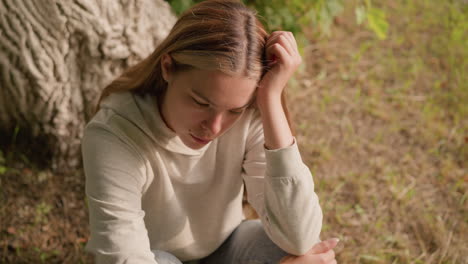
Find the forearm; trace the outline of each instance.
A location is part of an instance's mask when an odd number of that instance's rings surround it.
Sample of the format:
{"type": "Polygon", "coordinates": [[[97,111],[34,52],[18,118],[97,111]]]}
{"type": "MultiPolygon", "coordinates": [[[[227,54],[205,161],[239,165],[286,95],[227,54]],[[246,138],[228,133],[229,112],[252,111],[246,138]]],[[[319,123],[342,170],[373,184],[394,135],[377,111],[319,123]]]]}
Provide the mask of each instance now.
{"type": "Polygon", "coordinates": [[[258,107],[260,112],[263,125],[265,142],[265,147],[270,150],[282,148],[290,146],[293,142],[293,136],[290,128],[288,122],[285,112],[281,103],[281,95],[279,94],[277,95],[258,95],[262,98],[257,101],[258,107]]]}
{"type": "Polygon", "coordinates": [[[246,154],[243,167],[244,171],[243,178],[247,188],[248,201],[255,209],[262,220],[266,231],[274,242],[284,250],[292,254],[299,255],[309,250],[312,245],[318,241],[322,223],[322,214],[318,198],[314,191],[313,179],[309,169],[303,162],[296,141],[289,146],[283,148],[272,150],[265,149],[264,131],[261,116],[257,116],[255,123],[251,124],[248,140],[252,145],[246,154]]]}
{"type": "Polygon", "coordinates": [[[322,223],[322,213],[317,195],[314,191],[314,185],[312,176],[310,171],[302,161],[296,142],[291,146],[275,150],[265,150],[266,163],[265,180],[263,188],[264,195],[262,199],[254,206],[264,208],[258,211],[264,222],[266,229],[276,244],[291,254],[300,255],[309,250],[312,245],[318,241],[322,223]]]}

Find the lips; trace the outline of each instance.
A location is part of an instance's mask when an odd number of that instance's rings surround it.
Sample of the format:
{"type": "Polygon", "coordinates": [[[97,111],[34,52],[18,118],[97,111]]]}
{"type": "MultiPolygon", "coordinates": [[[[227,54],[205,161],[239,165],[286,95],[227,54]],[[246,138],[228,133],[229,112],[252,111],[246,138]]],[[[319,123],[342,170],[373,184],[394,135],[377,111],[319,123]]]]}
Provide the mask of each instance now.
{"type": "Polygon", "coordinates": [[[212,140],[210,139],[205,139],[197,137],[191,134],[190,134],[195,141],[201,144],[206,144],[210,142],[212,140]]]}

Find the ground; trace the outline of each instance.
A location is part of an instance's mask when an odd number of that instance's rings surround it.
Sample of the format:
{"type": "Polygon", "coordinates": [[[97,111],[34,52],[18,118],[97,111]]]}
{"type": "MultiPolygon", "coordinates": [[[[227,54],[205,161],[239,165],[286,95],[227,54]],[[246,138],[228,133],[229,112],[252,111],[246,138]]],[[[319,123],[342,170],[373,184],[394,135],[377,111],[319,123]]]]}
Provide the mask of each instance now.
{"type": "MultiPolygon", "coordinates": [[[[395,0],[380,6],[385,12],[390,25],[386,40],[380,40],[365,25],[357,25],[353,13],[356,1],[347,1],[344,13],[336,19],[329,36],[311,36],[311,43],[304,48],[304,68],[288,86],[289,100],[296,125],[297,137],[304,160],[314,174],[315,189],[319,196],[324,213],[324,226],[321,239],[338,236],[341,240],[337,253],[338,263],[467,263],[468,212],[467,208],[468,176],[466,168],[468,157],[468,145],[467,38],[467,4],[463,1],[411,1],[395,0]]],[[[91,258],[83,252],[88,237],[87,211],[84,190],[84,176],[81,170],[65,175],[57,175],[46,169],[38,169],[24,153],[12,144],[3,149],[0,158],[0,263],[91,263],[91,258]]]]}

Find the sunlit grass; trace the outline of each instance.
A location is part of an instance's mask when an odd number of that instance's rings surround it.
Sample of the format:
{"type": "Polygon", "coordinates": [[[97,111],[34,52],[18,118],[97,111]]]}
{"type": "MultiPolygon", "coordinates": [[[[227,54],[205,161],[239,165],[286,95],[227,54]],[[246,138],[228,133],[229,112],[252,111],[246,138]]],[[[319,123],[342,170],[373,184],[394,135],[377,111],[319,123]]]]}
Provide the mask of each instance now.
{"type": "Polygon", "coordinates": [[[315,176],[316,186],[325,214],[324,237],[339,236],[345,245],[338,253],[339,263],[468,263],[466,238],[468,234],[467,187],[468,178],[466,168],[467,155],[468,101],[466,62],[468,58],[467,19],[467,5],[459,1],[401,1],[387,2],[379,7],[386,12],[390,25],[387,40],[379,40],[370,32],[356,25],[353,20],[354,1],[349,1],[345,12],[333,30],[334,34],[330,38],[317,40],[307,54],[308,74],[303,74],[304,81],[294,88],[293,108],[299,123],[298,132],[302,151],[315,176]]]}

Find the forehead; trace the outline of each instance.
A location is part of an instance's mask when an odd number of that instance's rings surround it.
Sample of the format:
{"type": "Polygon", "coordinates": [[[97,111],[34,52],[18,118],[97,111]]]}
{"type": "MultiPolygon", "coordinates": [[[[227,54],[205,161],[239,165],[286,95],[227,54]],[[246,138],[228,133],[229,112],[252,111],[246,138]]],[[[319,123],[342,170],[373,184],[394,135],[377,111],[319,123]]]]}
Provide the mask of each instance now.
{"type": "Polygon", "coordinates": [[[244,106],[249,103],[253,95],[257,85],[257,81],[243,76],[231,76],[219,71],[196,70],[192,70],[186,73],[188,73],[185,79],[186,83],[185,87],[191,92],[205,99],[207,99],[216,106],[224,108],[239,108],[244,106]]]}

